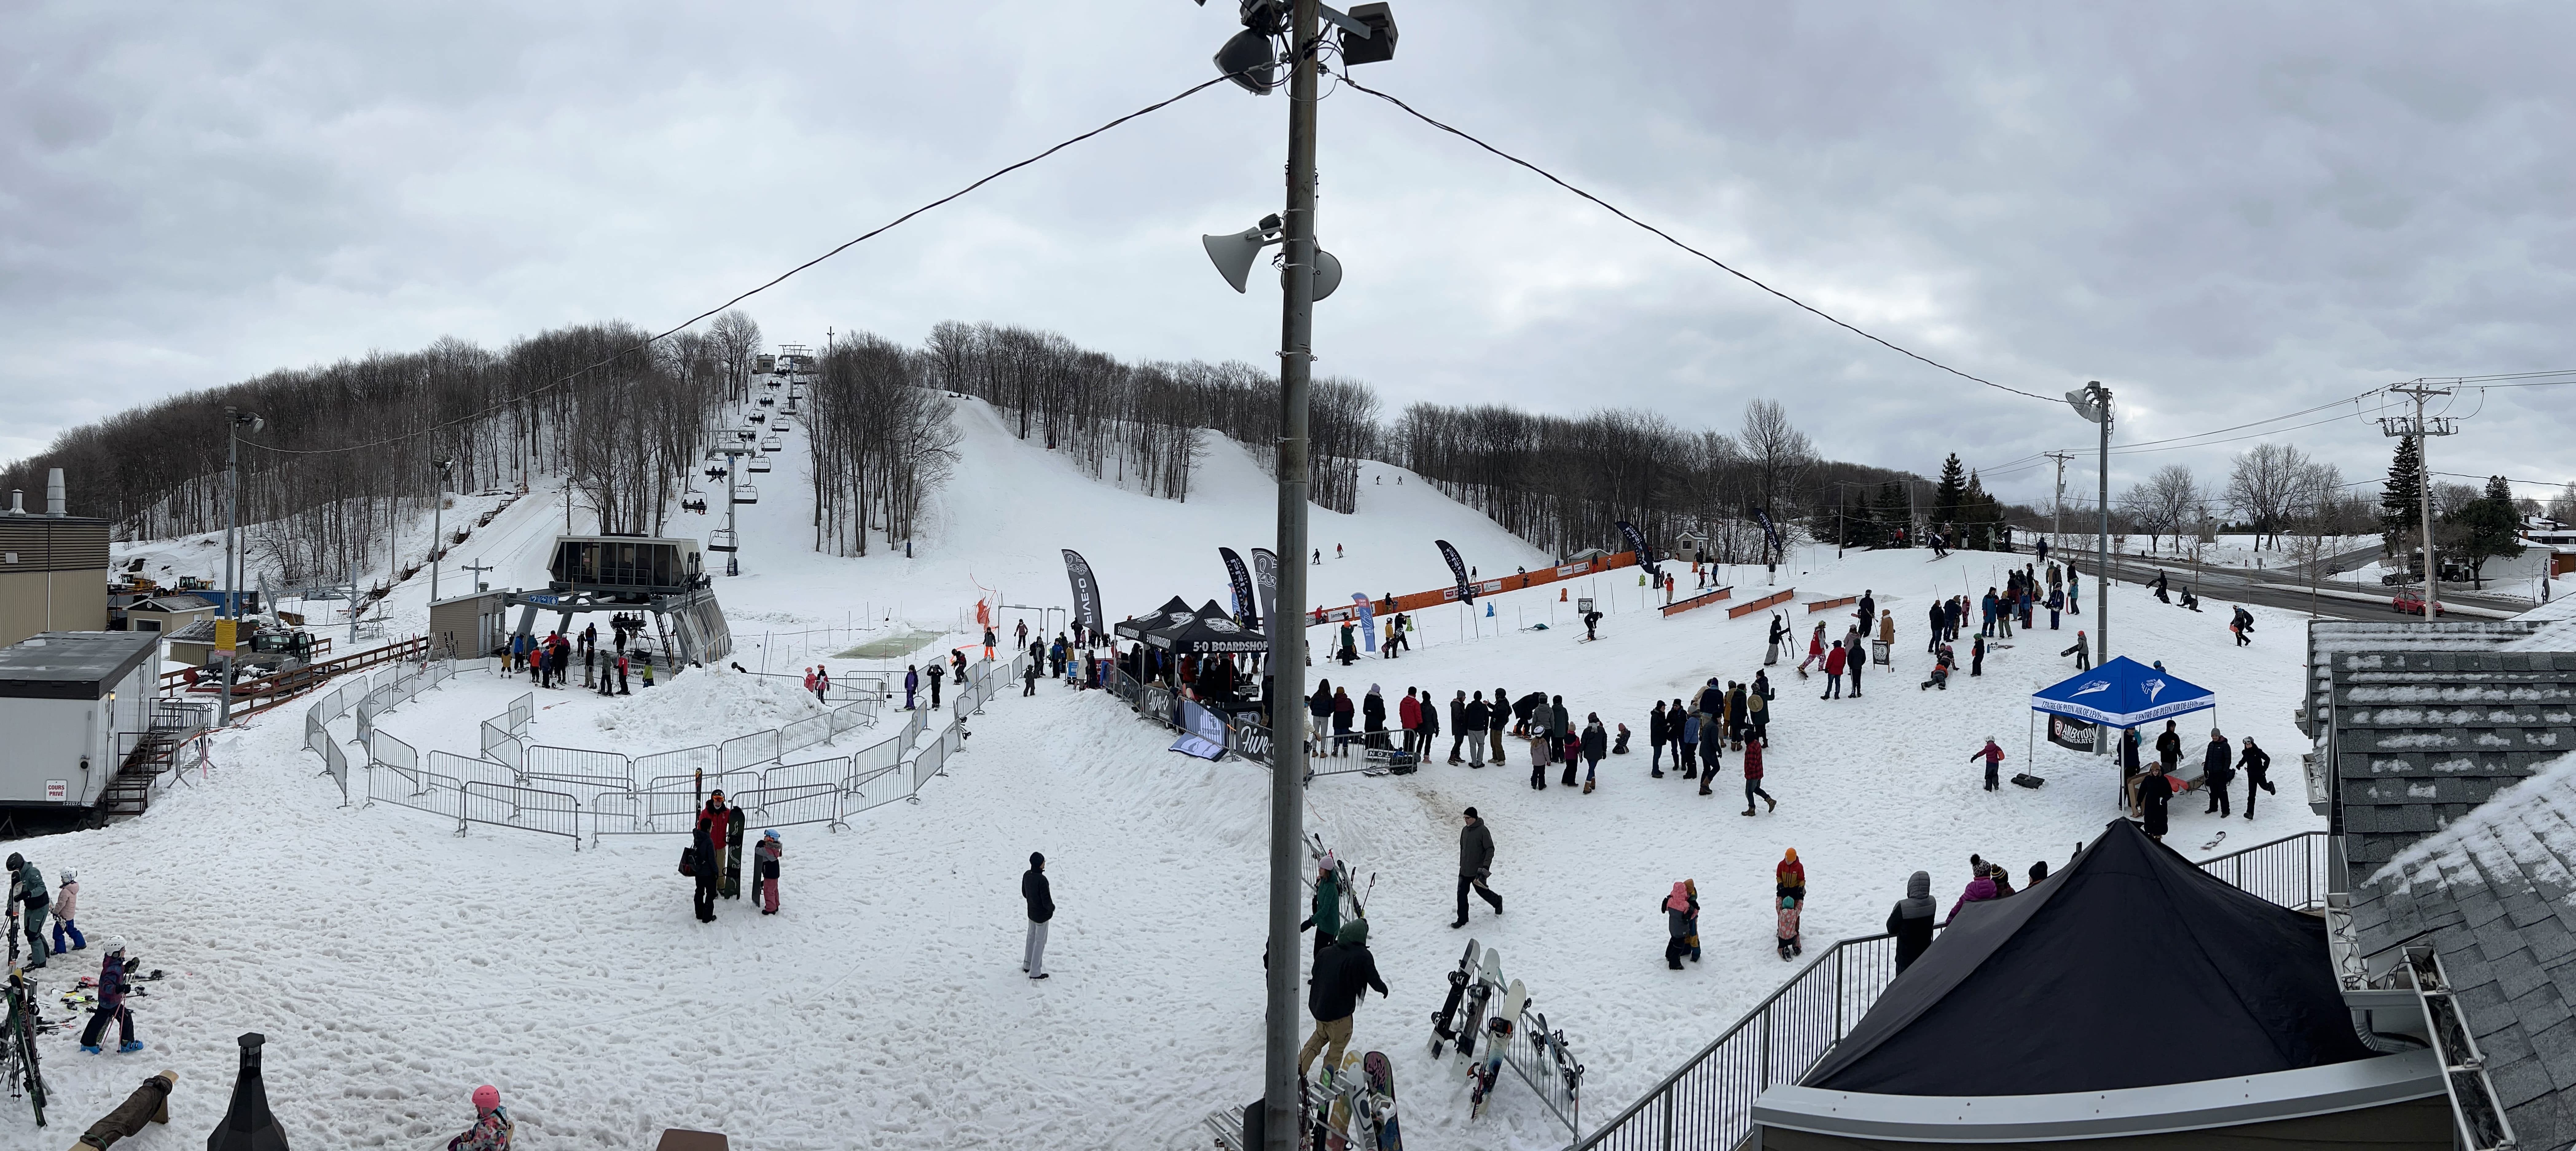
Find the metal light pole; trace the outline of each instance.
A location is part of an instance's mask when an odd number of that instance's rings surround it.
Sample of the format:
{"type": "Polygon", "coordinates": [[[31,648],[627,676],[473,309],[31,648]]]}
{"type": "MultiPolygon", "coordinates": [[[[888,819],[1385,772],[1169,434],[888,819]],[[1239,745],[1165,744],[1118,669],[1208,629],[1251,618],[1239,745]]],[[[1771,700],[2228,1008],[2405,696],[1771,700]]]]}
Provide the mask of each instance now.
{"type": "Polygon", "coordinates": [[[2098,499],[2097,585],[2096,590],[2097,614],[2094,622],[2097,648],[2096,667],[2109,659],[2107,615],[2109,582],[2108,443],[2113,422],[2112,393],[2098,381],[2090,381],[2084,388],[2068,392],[2065,398],[2080,416],[2099,426],[2098,499]]]}
{"type": "Polygon", "coordinates": [[[218,701],[216,722],[218,727],[228,725],[233,685],[237,675],[239,634],[239,602],[236,542],[238,519],[238,433],[245,425],[256,431],[265,425],[261,417],[234,407],[226,406],[228,444],[227,472],[228,486],[224,558],[224,603],[219,614],[219,648],[224,654],[224,669],[218,701]],[[231,630],[229,637],[222,633],[227,624],[231,630]],[[231,639],[229,645],[220,641],[231,639]]]}
{"type": "Polygon", "coordinates": [[[439,598],[438,562],[443,551],[443,523],[444,481],[454,461],[447,459],[434,462],[435,479],[433,493],[433,533],[428,557],[431,577],[430,599],[434,604],[439,598]]]}
{"type": "Polygon", "coordinates": [[[1295,0],[1289,22],[1289,129],[1286,202],[1281,221],[1285,266],[1280,364],[1280,411],[1277,453],[1277,554],[1292,561],[1278,565],[1277,602],[1285,607],[1272,619],[1270,643],[1273,770],[1271,785],[1269,937],[1266,1006],[1264,1151],[1295,1151],[1299,1144],[1300,1083],[1296,1063],[1304,953],[1298,926],[1303,898],[1302,825],[1307,756],[1304,742],[1305,618],[1309,607],[1306,564],[1294,560],[1307,554],[1310,475],[1308,411],[1316,237],[1315,193],[1318,0],[1295,0]]]}

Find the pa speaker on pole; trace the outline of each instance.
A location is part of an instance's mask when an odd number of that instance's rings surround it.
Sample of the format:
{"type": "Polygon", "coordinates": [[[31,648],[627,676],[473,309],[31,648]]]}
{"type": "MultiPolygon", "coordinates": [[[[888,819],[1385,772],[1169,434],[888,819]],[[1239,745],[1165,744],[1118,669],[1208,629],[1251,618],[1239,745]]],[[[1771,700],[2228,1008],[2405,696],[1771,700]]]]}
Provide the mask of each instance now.
{"type": "Polygon", "coordinates": [[[1203,236],[1203,245],[1218,271],[1239,294],[1245,292],[1250,267],[1269,241],[1265,238],[1265,229],[1256,227],[1240,233],[1203,236]]]}

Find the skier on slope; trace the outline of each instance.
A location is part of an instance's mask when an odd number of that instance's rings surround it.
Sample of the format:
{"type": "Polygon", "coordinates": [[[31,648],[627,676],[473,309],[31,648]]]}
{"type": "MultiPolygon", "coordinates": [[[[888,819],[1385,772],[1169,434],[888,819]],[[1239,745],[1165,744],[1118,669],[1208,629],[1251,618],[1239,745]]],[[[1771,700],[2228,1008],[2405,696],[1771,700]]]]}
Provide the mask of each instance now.
{"type": "Polygon", "coordinates": [[[1585,613],[1583,620],[1586,630],[1586,641],[1597,639],[1597,624],[1604,615],[1598,609],[1585,613]]]}

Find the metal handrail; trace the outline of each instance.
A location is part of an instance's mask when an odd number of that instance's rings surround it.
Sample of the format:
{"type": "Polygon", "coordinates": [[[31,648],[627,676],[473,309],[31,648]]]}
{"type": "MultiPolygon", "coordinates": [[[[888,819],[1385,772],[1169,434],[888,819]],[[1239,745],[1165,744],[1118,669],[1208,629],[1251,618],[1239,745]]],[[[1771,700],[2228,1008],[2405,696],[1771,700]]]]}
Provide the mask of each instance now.
{"type": "MultiPolygon", "coordinates": [[[[1751,1099],[1774,1084],[1794,1082],[1803,1077],[1866,1013],[1890,980],[1875,980],[1877,956],[1867,952],[1885,949],[1892,959],[1892,935],[1883,934],[1839,940],[1676,1070],[1591,1134],[1572,1145],[1572,1151],[1600,1148],[1733,1148],[1749,1134],[1751,1099]],[[1682,1085],[1757,1025],[1760,1029],[1758,1057],[1720,1064],[1717,1075],[1731,1080],[1716,1090],[1691,1091],[1700,1114],[1683,1114],[1682,1085]],[[1814,1019],[1775,1021],[1776,1008],[1794,996],[1814,1019]],[[1829,977],[1832,1017],[1828,1025],[1814,998],[1829,977]],[[1774,1051],[1786,1045],[1789,1063],[1775,1064],[1774,1051]],[[1849,967],[1856,955],[1864,965],[1856,977],[1849,967]],[[1824,1043],[1814,1043],[1819,1031],[1830,1035],[1824,1043]]],[[[2330,859],[2328,832],[2310,830],[2200,861],[2197,866],[2251,894],[2297,911],[2321,906],[2328,884],[2319,871],[2330,859]],[[2296,880],[2287,879],[2290,855],[2297,855],[2296,880]]]]}

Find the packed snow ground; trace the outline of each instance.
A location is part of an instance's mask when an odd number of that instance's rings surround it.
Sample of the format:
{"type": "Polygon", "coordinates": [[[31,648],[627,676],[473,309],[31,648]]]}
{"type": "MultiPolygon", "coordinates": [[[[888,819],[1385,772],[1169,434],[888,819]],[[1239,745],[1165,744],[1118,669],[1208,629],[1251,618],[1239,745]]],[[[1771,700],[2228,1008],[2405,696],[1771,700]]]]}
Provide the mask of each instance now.
{"type": "MultiPolygon", "coordinates": [[[[755,1151],[858,1146],[1200,1146],[1199,1117],[1259,1093],[1267,773],[1249,764],[1192,761],[1108,696],[1041,683],[1036,698],[999,697],[919,803],[876,808],[845,833],[790,829],[779,917],[729,901],[713,926],[692,922],[673,837],[587,846],[477,826],[468,837],[418,811],[338,806],[289,706],[216,738],[213,770],[128,823],[21,845],[48,872],[81,871],[85,928],[118,933],[171,978],[135,1004],[148,1053],[89,1058],[54,1036],[46,1051],[58,1114],[84,1123],[162,1065],[181,1070],[173,1127],[137,1139],[141,1151],[190,1143],[222,1112],[240,1031],[264,1031],[271,1101],[299,1144],[425,1147],[465,1126],[474,1084],[499,1084],[528,1146],[642,1147],[664,1126],[721,1130],[755,1151]],[[1019,875],[1031,850],[1046,852],[1058,904],[1045,983],[1021,977],[1019,875]]],[[[1373,884],[1372,947],[1393,994],[1360,1009],[1354,1048],[1389,1053],[1417,1146],[1562,1147],[1565,1132],[1515,1083],[1473,1124],[1463,1089],[1427,1059],[1428,1021],[1466,935],[1494,946],[1587,1065],[1587,1124],[1612,1116],[1794,971],[1771,953],[1770,873],[1784,848],[1796,847],[1810,874],[1809,943],[1876,932],[1911,870],[1929,869],[1945,902],[1967,881],[1966,856],[2058,863],[2114,815],[2111,778],[2097,761],[2045,745],[2025,759],[2029,689],[2072,672],[2058,652],[2090,614],[1991,654],[1984,677],[1923,693],[1923,610],[1933,597],[1998,584],[2005,556],[1808,550],[1779,575],[1803,599],[1873,590],[1899,624],[1895,669],[1871,669],[1861,699],[1829,701],[1781,664],[1766,783],[1779,811],[1744,819],[1736,756],[1705,799],[1685,780],[1647,778],[1644,714],[1712,676],[1747,680],[1759,665],[1766,614],[1654,616],[1629,571],[1577,586],[1618,609],[1588,645],[1552,588],[1492,596],[1493,621],[1452,608],[1426,614],[1415,653],[1312,671],[1342,686],[1561,692],[1570,710],[1641,729],[1633,754],[1604,761],[1599,791],[1529,790],[1525,746],[1479,772],[1434,761],[1413,777],[1323,777],[1309,791],[1309,825],[1373,884]],[[1460,808],[1487,815],[1508,914],[1450,930],[1460,808]],[[1663,969],[1661,895],[1683,877],[1700,881],[1706,959],[1683,973],[1663,969]],[[2048,786],[1986,793],[1968,756],[1989,733],[2048,786]]],[[[1085,552],[1116,615],[1226,595],[1215,545],[1260,546],[1269,534],[1270,488],[1238,449],[1215,444],[1187,505],[1120,492],[1007,435],[984,407],[965,404],[965,453],[913,555],[814,556],[795,444],[744,516],[744,577],[717,581],[738,635],[827,625],[891,602],[879,621],[951,619],[987,586],[1019,604],[1062,604],[1061,546],[1085,552]]],[[[2256,820],[2221,823],[2179,803],[2171,843],[2197,857],[2320,826],[2296,798],[2298,616],[2259,607],[2255,646],[2231,647],[2220,600],[2196,615],[2115,589],[2113,647],[2218,691],[2217,725],[2273,751],[2277,786],[2256,820]]],[[[1543,558],[1410,475],[1373,465],[1356,515],[1316,514],[1315,603],[1445,583],[1436,536],[1491,573],[1543,558]]],[[[540,691],[536,741],[635,752],[717,740],[794,718],[808,703],[778,682],[710,668],[623,699],[540,691]]],[[[524,684],[466,675],[383,719],[422,750],[473,751],[475,719],[496,713],[524,684]]],[[[531,498],[476,535],[518,542],[492,583],[534,582],[561,511],[531,498]]],[[[424,614],[425,581],[412,581],[392,609],[424,614]]],[[[0,1114],[10,1146],[33,1137],[23,1116],[0,1114]]],[[[2207,738],[2206,715],[2184,721],[2191,746],[2207,738]]],[[[830,661],[845,678],[876,661],[830,661]]]]}

